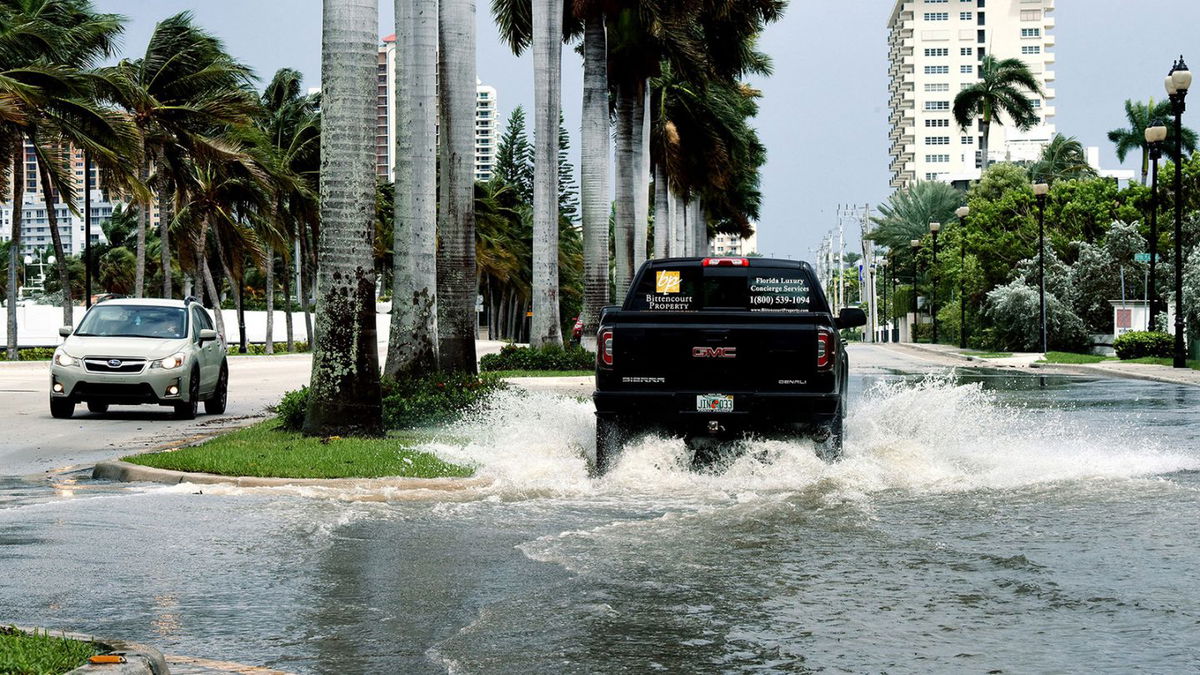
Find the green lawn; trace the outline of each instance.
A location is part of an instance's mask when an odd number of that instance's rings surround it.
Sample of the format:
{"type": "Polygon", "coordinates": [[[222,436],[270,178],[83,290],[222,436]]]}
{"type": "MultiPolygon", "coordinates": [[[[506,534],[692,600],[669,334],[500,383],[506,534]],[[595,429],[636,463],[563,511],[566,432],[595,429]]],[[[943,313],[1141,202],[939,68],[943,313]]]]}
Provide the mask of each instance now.
{"type": "Polygon", "coordinates": [[[595,370],[563,370],[559,371],[551,370],[547,371],[543,370],[504,370],[502,371],[492,371],[488,374],[493,374],[503,378],[528,377],[569,377],[592,376],[595,374],[595,370]]]}
{"type": "Polygon", "coordinates": [[[381,439],[303,437],[299,432],[280,431],[276,420],[271,420],[215,437],[202,444],[171,451],[127,456],[124,460],[135,464],[173,470],[235,476],[295,478],[464,477],[473,475],[473,469],[445,462],[428,453],[413,451],[407,447],[423,439],[420,434],[395,432],[381,439]]]}
{"type": "Polygon", "coordinates": [[[30,634],[19,631],[13,628],[0,626],[0,673],[38,673],[65,673],[85,664],[90,656],[100,653],[100,649],[95,644],[51,636],[43,633],[30,634]]]}
{"type": "Polygon", "coordinates": [[[985,351],[966,351],[962,354],[978,358],[990,359],[995,358],[1005,358],[1013,356],[1011,352],[985,351]]]}
{"type": "MultiPolygon", "coordinates": [[[[1124,363],[1150,364],[1154,365],[1173,366],[1173,358],[1163,357],[1141,357],[1141,358],[1125,360],[1124,363]]],[[[1186,363],[1189,368],[1195,370],[1200,370],[1200,361],[1196,360],[1188,360],[1186,363]]]]}
{"type": "Polygon", "coordinates": [[[1066,352],[1050,351],[1045,354],[1045,358],[1039,361],[1039,363],[1077,364],[1091,364],[1105,361],[1113,359],[1111,357],[1089,354],[1083,354],[1066,352]]]}

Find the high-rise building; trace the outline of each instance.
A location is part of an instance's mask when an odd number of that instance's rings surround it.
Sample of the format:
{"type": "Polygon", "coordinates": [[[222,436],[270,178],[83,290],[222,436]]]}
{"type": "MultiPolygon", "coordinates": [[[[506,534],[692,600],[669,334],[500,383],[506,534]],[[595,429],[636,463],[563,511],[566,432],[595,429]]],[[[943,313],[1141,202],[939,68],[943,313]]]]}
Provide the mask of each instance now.
{"type": "MultiPolygon", "coordinates": [[[[376,138],[377,176],[394,182],[394,163],[392,159],[395,143],[395,72],[391,65],[395,61],[395,34],[384,37],[378,49],[377,64],[377,103],[376,138]]],[[[492,177],[496,148],[499,136],[496,121],[496,105],[497,93],[495,88],[482,84],[477,80],[475,139],[475,180],[487,181],[492,177]]]]}
{"type": "Polygon", "coordinates": [[[757,246],[757,233],[753,232],[749,237],[743,237],[737,234],[716,233],[711,239],[710,250],[713,255],[722,256],[743,257],[758,253],[757,246]]]}
{"type": "Polygon", "coordinates": [[[899,189],[921,179],[951,182],[975,180],[981,175],[979,120],[964,130],[953,120],[953,101],[958,92],[978,79],[979,64],[985,55],[1023,60],[1041,84],[1044,96],[1031,96],[1042,122],[1025,132],[1015,128],[1004,115],[989,128],[989,161],[1034,161],[1055,133],[1054,82],[1054,0],[895,0],[889,21],[891,186],[899,189]]]}

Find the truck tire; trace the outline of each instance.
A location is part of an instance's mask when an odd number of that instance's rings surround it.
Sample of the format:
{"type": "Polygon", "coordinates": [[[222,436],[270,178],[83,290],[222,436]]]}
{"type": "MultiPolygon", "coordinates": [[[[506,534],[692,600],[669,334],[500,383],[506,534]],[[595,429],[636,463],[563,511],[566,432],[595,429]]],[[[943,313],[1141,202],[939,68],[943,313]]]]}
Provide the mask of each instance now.
{"type": "Polygon", "coordinates": [[[834,419],[824,425],[824,431],[828,433],[823,441],[817,445],[817,454],[824,461],[835,461],[842,458],[844,433],[844,404],[839,406],[838,412],[834,419]]]}
{"type": "Polygon", "coordinates": [[[621,421],[616,416],[596,415],[596,443],[595,464],[591,467],[594,475],[602,476],[614,465],[622,449],[627,436],[627,431],[621,421]]]}

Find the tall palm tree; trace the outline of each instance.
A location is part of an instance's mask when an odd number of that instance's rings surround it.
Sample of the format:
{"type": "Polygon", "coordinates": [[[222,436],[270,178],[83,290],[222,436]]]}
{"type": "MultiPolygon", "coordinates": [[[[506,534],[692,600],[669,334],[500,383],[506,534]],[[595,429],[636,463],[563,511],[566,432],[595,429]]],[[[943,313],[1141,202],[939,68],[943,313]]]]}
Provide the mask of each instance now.
{"type": "MultiPolygon", "coordinates": [[[[1128,128],[1110,130],[1106,137],[1114,143],[1118,161],[1124,162],[1129,152],[1135,150],[1141,150],[1141,180],[1143,185],[1147,183],[1149,167],[1149,146],[1145,139],[1145,128],[1164,123],[1169,133],[1162,147],[1170,156],[1174,157],[1175,147],[1174,138],[1175,134],[1174,125],[1165,123],[1172,117],[1170,101],[1155,102],[1152,98],[1148,103],[1138,102],[1127,99],[1124,105],[1128,128]]],[[[1197,137],[1195,132],[1185,127],[1182,131],[1181,138],[1184,149],[1189,153],[1194,152],[1197,144],[1197,137]]]]}
{"type": "MultiPolygon", "coordinates": [[[[323,7],[322,72],[321,196],[321,229],[318,246],[318,306],[309,403],[302,431],[309,436],[383,435],[380,377],[375,321],[375,275],[373,261],[375,160],[374,125],[376,101],[378,3],[374,0],[324,0],[323,7]]],[[[443,87],[454,86],[443,79],[443,87]]]]}
{"type": "MultiPolygon", "coordinates": [[[[138,59],[124,59],[115,66],[118,100],[130,112],[141,135],[144,151],[140,168],[142,181],[151,183],[160,195],[159,214],[164,298],[172,295],[169,218],[165,208],[170,192],[190,173],[186,163],[190,157],[231,157],[217,137],[230,128],[249,124],[257,109],[257,102],[248,86],[252,75],[250,69],[230,56],[219,39],[195,25],[190,12],[182,12],[157,23],[145,51],[138,59]]],[[[140,297],[144,294],[146,230],[149,226],[151,204],[148,198],[142,205],[138,234],[135,295],[140,297]]]]}
{"type": "Polygon", "coordinates": [[[533,201],[534,233],[533,262],[533,312],[530,341],[533,346],[562,343],[559,316],[559,280],[558,257],[559,220],[558,133],[561,109],[561,54],[563,7],[562,0],[533,0],[532,15],[534,78],[534,111],[535,123],[534,146],[534,197],[533,201]]]}
{"type": "Polygon", "coordinates": [[[910,240],[923,238],[927,234],[930,222],[949,223],[956,217],[954,212],[962,205],[964,194],[948,184],[936,181],[918,181],[906,188],[898,190],[890,196],[887,203],[879,207],[879,216],[871,217],[875,227],[867,236],[873,241],[894,251],[908,250],[910,240]]]}
{"type": "Polygon", "coordinates": [[[986,171],[989,162],[988,153],[991,124],[1002,124],[1005,116],[1016,129],[1028,130],[1041,121],[1030,97],[1043,95],[1040,84],[1024,62],[1015,58],[999,60],[988,54],[979,64],[979,80],[966,87],[955,96],[953,114],[958,125],[964,130],[975,120],[979,120],[981,135],[981,168],[986,171]]]}
{"type": "Polygon", "coordinates": [[[394,378],[427,374],[438,368],[437,237],[437,149],[436,145],[438,17],[437,3],[396,0],[395,7],[397,46],[396,108],[397,134],[393,239],[393,276],[391,329],[385,373],[394,378]]]}
{"type": "Polygon", "coordinates": [[[580,169],[580,180],[584,269],[583,340],[589,347],[594,343],[600,309],[609,303],[609,259],[608,222],[610,210],[609,184],[610,138],[610,120],[608,108],[607,43],[605,23],[599,10],[586,13],[582,47],[584,64],[580,169]]]}
{"type": "Polygon", "coordinates": [[[475,20],[473,0],[444,0],[439,7],[439,134],[440,180],[438,213],[437,292],[438,355],[440,369],[451,372],[476,372],[475,336],[476,330],[475,298],[477,294],[473,200],[474,178],[473,168],[475,99],[475,20]]]}
{"type": "Polygon", "coordinates": [[[1081,143],[1074,137],[1068,137],[1057,133],[1050,143],[1043,148],[1040,158],[1030,168],[1030,175],[1033,182],[1052,184],[1059,180],[1085,179],[1098,177],[1096,170],[1088,164],[1085,151],[1081,143]]]}

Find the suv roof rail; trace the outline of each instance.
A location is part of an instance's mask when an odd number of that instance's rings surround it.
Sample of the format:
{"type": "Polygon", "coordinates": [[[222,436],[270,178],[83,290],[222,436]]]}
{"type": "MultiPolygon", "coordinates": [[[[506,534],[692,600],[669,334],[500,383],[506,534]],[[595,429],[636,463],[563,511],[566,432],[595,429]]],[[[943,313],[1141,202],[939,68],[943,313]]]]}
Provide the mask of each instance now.
{"type": "Polygon", "coordinates": [[[186,305],[192,303],[200,303],[200,300],[196,297],[191,295],[187,295],[183,300],[186,305]]]}

